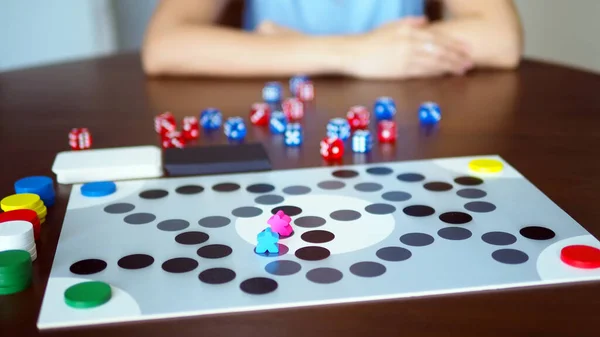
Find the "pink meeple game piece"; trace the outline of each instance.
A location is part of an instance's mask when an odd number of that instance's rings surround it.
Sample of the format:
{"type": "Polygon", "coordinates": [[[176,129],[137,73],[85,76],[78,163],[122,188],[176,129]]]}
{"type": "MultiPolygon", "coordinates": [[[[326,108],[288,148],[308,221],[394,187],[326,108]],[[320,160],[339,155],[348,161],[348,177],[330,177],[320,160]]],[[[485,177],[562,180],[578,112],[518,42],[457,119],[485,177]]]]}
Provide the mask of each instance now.
{"type": "Polygon", "coordinates": [[[293,231],[291,224],[291,218],[284,213],[284,212],[280,210],[270,218],[267,222],[271,227],[272,231],[277,233],[281,236],[286,237],[291,235],[293,231]]]}

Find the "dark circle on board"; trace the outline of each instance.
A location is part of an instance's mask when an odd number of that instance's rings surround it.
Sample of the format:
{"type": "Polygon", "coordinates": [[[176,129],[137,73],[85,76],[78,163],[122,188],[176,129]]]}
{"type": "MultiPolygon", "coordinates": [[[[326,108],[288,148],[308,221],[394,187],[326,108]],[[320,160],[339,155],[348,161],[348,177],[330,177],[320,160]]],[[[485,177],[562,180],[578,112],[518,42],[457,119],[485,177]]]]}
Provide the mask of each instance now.
{"type": "Polygon", "coordinates": [[[276,188],[272,185],[263,183],[261,183],[257,184],[249,185],[246,189],[248,192],[253,193],[267,193],[272,191],[276,188]]]}
{"type": "Polygon", "coordinates": [[[263,205],[273,205],[281,203],[285,200],[282,196],[271,194],[265,194],[267,195],[262,195],[255,198],[255,203],[263,205]]]}
{"type": "Polygon", "coordinates": [[[287,216],[293,217],[292,216],[300,215],[298,214],[302,213],[302,209],[298,207],[289,205],[285,205],[283,206],[279,206],[272,209],[271,212],[272,214],[276,214],[279,210],[283,211],[287,216]]]}
{"type": "Polygon", "coordinates": [[[374,175],[388,175],[393,173],[393,170],[387,167],[379,166],[377,167],[371,167],[367,169],[366,170],[367,173],[374,175]]]}
{"type": "Polygon", "coordinates": [[[431,235],[423,233],[418,233],[414,232],[416,233],[409,233],[405,234],[400,237],[400,241],[405,244],[409,246],[420,247],[426,246],[431,244],[434,242],[434,238],[431,235]]]}
{"type": "Polygon", "coordinates": [[[397,179],[404,182],[419,182],[425,180],[425,176],[422,175],[418,173],[404,173],[397,176],[397,179]]]}
{"type": "Polygon", "coordinates": [[[433,181],[435,182],[429,182],[424,184],[423,187],[427,190],[435,192],[442,192],[451,190],[454,187],[450,184],[445,182],[433,181]]]}
{"type": "Polygon", "coordinates": [[[456,192],[458,196],[469,199],[478,199],[487,196],[486,192],[482,190],[473,188],[464,188],[466,189],[461,189],[456,192]]]}
{"type": "Polygon", "coordinates": [[[293,195],[303,195],[307,194],[311,192],[311,188],[304,186],[298,185],[294,185],[292,186],[285,187],[282,191],[286,194],[293,195]]]}
{"type": "Polygon", "coordinates": [[[300,227],[307,228],[314,228],[319,227],[325,224],[326,220],[323,218],[316,216],[304,216],[295,219],[294,222],[295,225],[300,227]]]}
{"type": "Polygon", "coordinates": [[[104,209],[105,212],[111,214],[120,214],[127,213],[135,209],[135,205],[128,203],[116,203],[106,206],[104,209]]]}
{"type": "Polygon", "coordinates": [[[555,232],[548,228],[540,226],[528,226],[523,228],[519,231],[522,236],[529,239],[536,240],[547,240],[551,239],[555,237],[555,232]]]}
{"type": "Polygon", "coordinates": [[[351,221],[359,219],[362,215],[358,212],[353,210],[338,210],[331,213],[330,212],[330,217],[335,220],[340,221],[351,221]]]}
{"type": "Polygon", "coordinates": [[[447,227],[439,230],[437,234],[441,237],[448,240],[455,240],[455,241],[468,239],[472,236],[472,232],[469,230],[465,228],[459,227],[447,227]]]}
{"type": "Polygon", "coordinates": [[[124,269],[133,270],[142,269],[148,267],[153,264],[155,260],[152,256],[145,254],[131,254],[133,255],[128,255],[121,258],[118,262],[118,266],[124,269]]]}
{"type": "Polygon", "coordinates": [[[465,224],[469,222],[473,219],[471,215],[468,214],[463,212],[454,211],[452,212],[446,212],[440,215],[439,219],[446,223],[451,224],[458,225],[465,224]]]}
{"type": "Polygon", "coordinates": [[[299,259],[307,261],[316,261],[323,260],[330,256],[330,251],[324,247],[312,246],[306,246],[296,250],[295,255],[299,259]]]}
{"type": "Polygon", "coordinates": [[[250,278],[243,281],[240,285],[240,289],[244,292],[249,294],[258,295],[266,294],[274,291],[277,289],[278,285],[276,281],[272,279],[263,277],[257,277],[255,278],[250,278]]]}
{"type": "Polygon", "coordinates": [[[269,254],[268,252],[259,254],[258,252],[257,254],[255,249],[253,250],[255,254],[265,257],[277,257],[282,256],[288,253],[289,252],[289,248],[285,245],[280,243],[278,243],[278,253],[276,254],[269,254]]]}
{"type": "Polygon", "coordinates": [[[240,185],[235,183],[220,183],[213,186],[212,187],[213,190],[219,192],[231,192],[240,189],[240,185]]]}
{"type": "Polygon", "coordinates": [[[161,189],[153,189],[149,190],[143,191],[138,196],[144,199],[150,199],[150,200],[154,199],[158,199],[166,197],[169,193],[168,191],[161,189]]]}
{"type": "Polygon", "coordinates": [[[269,273],[273,275],[282,276],[286,276],[295,274],[301,270],[301,265],[295,261],[287,260],[277,260],[267,264],[264,269],[269,273]]]}
{"type": "Polygon", "coordinates": [[[187,221],[182,219],[170,219],[159,222],[156,227],[160,230],[165,231],[179,231],[187,228],[191,224],[187,221]]]}
{"type": "Polygon", "coordinates": [[[136,225],[146,224],[151,222],[155,220],[156,216],[152,214],[148,213],[136,213],[128,215],[124,218],[125,222],[129,224],[136,225]]]}
{"type": "Polygon", "coordinates": [[[486,213],[494,211],[497,207],[493,204],[488,202],[482,201],[474,201],[468,203],[464,205],[465,209],[472,212],[481,213],[486,213]]]}
{"type": "Polygon", "coordinates": [[[332,173],[333,176],[339,178],[353,178],[358,176],[359,174],[357,171],[353,170],[344,169],[342,170],[337,170],[333,172],[332,173]]]}
{"type": "Polygon", "coordinates": [[[390,214],[396,211],[396,207],[393,206],[388,204],[379,203],[375,203],[365,207],[365,211],[372,214],[377,215],[381,215],[390,214]]]}
{"type": "Polygon", "coordinates": [[[396,202],[400,202],[409,200],[412,197],[409,193],[401,191],[390,191],[383,194],[382,193],[382,198],[388,201],[396,202]]]}
{"type": "Polygon", "coordinates": [[[204,191],[204,187],[203,187],[199,185],[184,185],[177,188],[176,188],[175,192],[179,194],[185,195],[189,195],[198,194],[204,191]]]}
{"type": "Polygon", "coordinates": [[[351,273],[357,276],[364,277],[376,277],[381,275],[386,272],[386,267],[380,263],[368,261],[362,261],[351,265],[349,269],[351,273]]]}
{"type": "Polygon", "coordinates": [[[301,239],[305,241],[305,242],[317,244],[324,243],[332,241],[335,237],[336,236],[332,233],[328,231],[324,230],[313,230],[305,232],[301,235],[301,239]]]}
{"type": "Polygon", "coordinates": [[[205,270],[200,273],[198,277],[201,282],[208,284],[222,284],[227,283],[235,279],[236,274],[233,270],[226,268],[211,268],[205,270]]]}
{"type": "Polygon", "coordinates": [[[483,180],[477,177],[469,176],[462,176],[454,179],[454,182],[460,185],[467,186],[475,186],[483,184],[483,180]]]}
{"type": "Polygon", "coordinates": [[[379,249],[376,253],[376,256],[383,260],[393,262],[397,262],[406,260],[410,258],[412,254],[409,250],[402,247],[393,246],[390,246],[379,249]]]}
{"type": "Polygon", "coordinates": [[[411,206],[404,207],[403,212],[407,215],[415,217],[424,217],[433,215],[436,211],[431,207],[424,205],[411,205],[411,206]]]}
{"type": "Polygon", "coordinates": [[[263,211],[259,208],[251,206],[243,206],[245,207],[240,207],[235,209],[232,211],[232,215],[242,218],[248,218],[255,217],[263,213],[263,211]]]}
{"type": "Polygon", "coordinates": [[[194,245],[201,244],[209,240],[209,235],[206,233],[198,231],[191,231],[187,232],[181,233],[175,237],[175,241],[180,244],[187,245],[194,245]]]}
{"type": "Polygon", "coordinates": [[[498,231],[494,231],[492,232],[488,232],[482,235],[482,240],[489,244],[501,246],[510,245],[516,242],[517,240],[516,236],[506,232],[498,231]]]}
{"type": "Polygon", "coordinates": [[[343,278],[343,274],[339,270],[332,268],[324,267],[320,267],[311,270],[306,273],[306,278],[311,281],[315,283],[322,284],[329,284],[334,283],[339,281],[343,278]]]}
{"type": "Polygon", "coordinates": [[[203,227],[210,228],[217,228],[227,226],[232,221],[228,218],[223,216],[211,216],[200,219],[198,222],[199,225],[203,227]]]}
{"type": "Polygon", "coordinates": [[[381,184],[369,182],[362,182],[364,183],[359,183],[354,186],[354,187],[357,191],[364,192],[374,192],[383,189],[383,187],[381,184]]]}
{"type": "Polygon", "coordinates": [[[232,252],[232,248],[226,245],[220,244],[211,244],[199,248],[197,251],[198,256],[205,258],[212,259],[225,258],[223,257],[229,256],[232,252]]]}
{"type": "Polygon", "coordinates": [[[513,249],[501,249],[493,252],[492,254],[492,258],[497,261],[506,264],[521,264],[526,262],[530,259],[527,254],[519,250],[513,249]]]}
{"type": "Polygon", "coordinates": [[[345,183],[344,183],[340,181],[322,181],[317,184],[318,187],[325,190],[337,190],[342,188],[345,187],[345,183]]]}
{"type": "Polygon", "coordinates": [[[107,263],[100,259],[86,259],[75,262],[70,267],[70,272],[78,275],[89,275],[101,272],[107,267],[107,263]]]}
{"type": "Polygon", "coordinates": [[[177,258],[173,258],[166,261],[162,264],[162,269],[167,272],[172,273],[182,273],[189,272],[197,268],[199,264],[196,260],[190,258],[182,257],[177,258]]]}

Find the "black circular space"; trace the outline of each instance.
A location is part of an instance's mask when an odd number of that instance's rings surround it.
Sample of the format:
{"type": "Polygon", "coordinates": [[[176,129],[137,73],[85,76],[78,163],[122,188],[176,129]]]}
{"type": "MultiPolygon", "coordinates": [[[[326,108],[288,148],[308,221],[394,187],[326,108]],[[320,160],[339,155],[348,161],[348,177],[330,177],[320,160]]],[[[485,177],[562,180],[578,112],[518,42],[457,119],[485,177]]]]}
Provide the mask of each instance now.
{"type": "Polygon", "coordinates": [[[190,223],[188,221],[181,219],[168,219],[170,220],[165,220],[158,223],[157,226],[158,229],[164,231],[177,231],[182,230],[188,227],[189,227],[190,223]]]}
{"type": "Polygon", "coordinates": [[[263,211],[259,208],[251,206],[243,206],[245,207],[240,207],[235,209],[232,211],[232,215],[242,218],[248,218],[255,217],[261,214],[262,214],[263,211]]]}
{"type": "Polygon", "coordinates": [[[330,256],[330,251],[326,248],[315,246],[306,246],[296,250],[295,255],[298,259],[309,261],[314,261],[323,260],[330,256]]]}
{"type": "Polygon", "coordinates": [[[271,212],[272,214],[276,214],[277,212],[281,210],[282,211],[288,216],[292,217],[293,216],[299,215],[302,211],[302,209],[295,206],[286,205],[282,206],[279,206],[272,209],[271,212]]]}
{"type": "Polygon", "coordinates": [[[305,241],[305,242],[317,244],[324,243],[332,241],[335,237],[336,236],[332,233],[328,231],[322,230],[313,230],[305,232],[301,235],[301,239],[305,241]]]}
{"type": "Polygon", "coordinates": [[[382,195],[382,198],[388,201],[396,202],[400,202],[409,200],[412,196],[409,193],[400,191],[389,191],[391,192],[387,192],[382,195]]]}
{"type": "Polygon", "coordinates": [[[493,252],[492,254],[492,258],[497,261],[506,264],[519,264],[527,262],[529,258],[527,254],[519,250],[513,249],[501,249],[493,252]]]}
{"type": "Polygon", "coordinates": [[[340,181],[322,181],[324,182],[320,182],[316,185],[320,188],[326,190],[336,190],[345,187],[345,183],[344,183],[340,181]]]}
{"type": "Polygon", "coordinates": [[[189,272],[197,268],[199,264],[196,260],[190,258],[182,257],[177,258],[173,258],[166,261],[162,264],[162,269],[167,272],[172,273],[182,273],[189,272]]]}
{"type": "Polygon", "coordinates": [[[482,240],[489,244],[501,246],[510,245],[516,242],[517,238],[513,235],[509,233],[505,232],[497,231],[489,232],[482,235],[482,240]]]}
{"type": "Polygon", "coordinates": [[[482,201],[474,201],[468,203],[464,205],[465,209],[472,212],[481,213],[486,213],[494,211],[497,207],[493,204],[488,202],[482,201]]]}
{"type": "Polygon", "coordinates": [[[526,238],[534,240],[547,240],[551,239],[555,237],[555,232],[548,228],[540,226],[528,226],[520,229],[520,234],[526,238]]]}
{"type": "Polygon", "coordinates": [[[272,185],[263,183],[261,183],[257,184],[249,185],[246,189],[248,192],[253,193],[267,193],[272,191],[276,188],[272,185]]]}
{"type": "Polygon", "coordinates": [[[460,185],[467,186],[475,186],[479,185],[483,183],[483,180],[479,178],[470,176],[462,176],[455,179],[454,178],[454,182],[460,185]]]}
{"type": "Polygon", "coordinates": [[[376,252],[376,256],[383,260],[393,262],[403,261],[408,259],[413,255],[409,250],[402,247],[392,246],[388,246],[390,247],[385,247],[380,249],[376,252]]]}
{"type": "Polygon", "coordinates": [[[200,219],[198,222],[199,225],[203,227],[210,228],[217,228],[227,226],[231,221],[229,218],[221,216],[211,216],[200,219]]]}
{"type": "Polygon", "coordinates": [[[131,211],[136,207],[132,204],[128,203],[117,203],[106,206],[104,209],[105,212],[111,214],[121,214],[126,213],[131,211]]]}
{"type": "Polygon", "coordinates": [[[189,195],[198,194],[204,191],[204,187],[197,185],[186,185],[176,188],[175,192],[179,194],[185,195],[189,195]]]}
{"type": "Polygon", "coordinates": [[[341,178],[353,178],[358,176],[360,174],[356,171],[352,170],[337,170],[332,173],[332,174],[334,177],[341,178]]]}
{"type": "Polygon", "coordinates": [[[281,196],[272,194],[268,194],[266,195],[262,195],[255,198],[255,203],[263,205],[273,205],[278,204],[284,201],[284,198],[281,196]]]}
{"type": "Polygon", "coordinates": [[[155,260],[152,256],[145,254],[132,254],[121,258],[118,262],[118,266],[124,269],[134,270],[141,269],[145,268],[153,264],[155,260]]]}
{"type": "Polygon", "coordinates": [[[393,170],[387,167],[383,167],[381,166],[379,167],[372,167],[367,169],[366,172],[370,174],[377,175],[388,175],[393,173],[393,170]]]}
{"type": "Polygon", "coordinates": [[[144,199],[159,199],[167,196],[168,195],[168,191],[160,189],[153,189],[151,190],[147,190],[140,193],[139,196],[140,197],[144,199]]]}
{"type": "Polygon", "coordinates": [[[255,254],[265,257],[275,257],[282,256],[288,253],[289,252],[289,248],[285,245],[280,243],[278,243],[278,253],[276,254],[269,254],[268,252],[257,254],[255,249],[253,250],[255,254]]]}
{"type": "Polygon", "coordinates": [[[386,272],[386,267],[380,263],[368,261],[362,261],[364,262],[359,262],[352,265],[349,267],[351,273],[357,276],[364,277],[376,277],[381,275],[386,272]]]}
{"type": "Polygon", "coordinates": [[[256,295],[260,295],[269,293],[274,291],[277,289],[278,285],[276,281],[272,279],[263,277],[255,277],[257,278],[252,278],[244,280],[240,285],[240,289],[246,293],[256,295]]]}
{"type": "Polygon", "coordinates": [[[70,267],[70,271],[75,274],[80,275],[88,275],[97,273],[103,271],[107,267],[107,263],[105,261],[98,259],[84,259],[73,263],[70,267]]]}
{"type": "Polygon", "coordinates": [[[209,235],[203,232],[195,231],[188,231],[190,232],[186,232],[179,234],[175,237],[175,241],[180,244],[189,245],[194,245],[201,244],[209,240],[209,235]]]}
{"type": "Polygon", "coordinates": [[[469,199],[477,199],[485,197],[488,194],[484,191],[479,189],[471,188],[466,188],[457,191],[457,195],[464,198],[469,199]]]}
{"type": "Polygon", "coordinates": [[[205,270],[200,273],[198,277],[200,281],[209,284],[223,284],[231,281],[235,279],[236,274],[233,270],[226,268],[211,268],[205,270]]]}
{"type": "Polygon", "coordinates": [[[472,216],[466,213],[462,212],[454,211],[456,212],[448,212],[444,213],[439,216],[439,219],[446,223],[456,225],[465,224],[471,221],[472,221],[472,216]]]}
{"type": "Polygon", "coordinates": [[[405,244],[410,246],[419,247],[426,246],[431,244],[434,242],[434,238],[430,235],[423,233],[407,233],[409,234],[405,234],[400,237],[400,241],[405,244]]]}
{"type": "Polygon", "coordinates": [[[438,235],[443,238],[449,240],[464,240],[470,238],[472,235],[471,231],[465,228],[459,227],[445,227],[447,228],[443,228],[438,231],[438,235]]]}
{"type": "Polygon", "coordinates": [[[351,221],[359,219],[362,215],[358,212],[353,210],[339,210],[332,212],[330,215],[331,218],[338,221],[351,221]]]}
{"type": "Polygon", "coordinates": [[[329,284],[337,282],[342,279],[343,275],[339,270],[332,268],[325,267],[316,268],[311,270],[306,274],[306,278],[311,281],[315,283],[322,284],[329,284]]]}
{"type": "Polygon", "coordinates": [[[269,273],[273,275],[282,276],[293,275],[301,270],[301,265],[295,261],[287,260],[278,260],[269,263],[265,266],[265,270],[269,273]]]}
{"type": "Polygon", "coordinates": [[[417,173],[404,173],[397,176],[397,179],[404,182],[419,182],[425,180],[425,176],[422,175],[417,173]]]}
{"type": "Polygon", "coordinates": [[[212,187],[213,190],[219,192],[231,192],[240,189],[240,185],[239,185],[235,183],[219,183],[221,184],[217,184],[212,187]]]}
{"type": "Polygon", "coordinates": [[[294,219],[294,224],[300,227],[307,228],[312,228],[319,227],[325,224],[326,222],[327,221],[323,218],[316,216],[305,216],[294,219]]]}
{"type": "Polygon", "coordinates": [[[214,259],[223,258],[230,255],[232,252],[232,248],[226,245],[220,244],[213,244],[207,245],[202,247],[197,250],[197,254],[201,257],[209,259],[214,259]]]}
{"type": "Polygon", "coordinates": [[[450,184],[445,182],[428,182],[423,185],[423,187],[427,190],[435,192],[439,192],[448,191],[452,189],[454,187],[450,184]]]}
{"type": "Polygon", "coordinates": [[[282,190],[284,194],[285,193],[291,195],[302,195],[307,194],[311,192],[311,188],[310,188],[306,186],[297,185],[293,185],[295,186],[290,186],[286,187],[282,190]]]}
{"type": "Polygon", "coordinates": [[[365,211],[372,214],[377,215],[383,215],[392,213],[396,211],[396,207],[393,206],[388,204],[378,203],[374,203],[376,204],[372,204],[365,207],[365,211]]]}
{"type": "Polygon", "coordinates": [[[407,215],[415,217],[423,217],[433,215],[436,211],[431,207],[423,205],[411,205],[413,206],[408,206],[403,209],[403,212],[407,215]]]}
{"type": "Polygon", "coordinates": [[[362,182],[364,183],[359,183],[354,186],[354,187],[357,191],[364,192],[374,192],[383,189],[383,187],[381,184],[369,182],[362,182]]]}
{"type": "Polygon", "coordinates": [[[149,223],[155,220],[156,216],[152,214],[148,213],[136,213],[128,215],[124,218],[124,220],[127,224],[137,225],[149,223]]]}

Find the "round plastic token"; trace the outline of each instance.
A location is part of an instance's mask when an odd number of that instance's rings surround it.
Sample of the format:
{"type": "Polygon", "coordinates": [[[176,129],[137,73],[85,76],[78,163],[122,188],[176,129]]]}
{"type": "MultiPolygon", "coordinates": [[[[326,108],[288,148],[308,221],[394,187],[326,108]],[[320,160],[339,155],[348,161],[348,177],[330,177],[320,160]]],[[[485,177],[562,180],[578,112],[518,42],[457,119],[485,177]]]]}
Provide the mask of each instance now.
{"type": "Polygon", "coordinates": [[[102,182],[97,182],[87,183],[81,186],[81,191],[82,195],[89,197],[100,197],[110,195],[116,191],[116,183],[108,181],[104,181],[102,182]]]}
{"type": "Polygon", "coordinates": [[[30,286],[31,282],[29,281],[15,286],[7,287],[1,287],[0,285],[0,295],[5,295],[14,294],[22,291],[26,289],[30,286]]]}
{"type": "Polygon", "coordinates": [[[21,220],[26,221],[33,223],[39,223],[39,219],[37,214],[35,211],[28,209],[21,209],[15,210],[0,213],[0,223],[5,222],[17,220],[21,220]]]}
{"type": "Polygon", "coordinates": [[[19,180],[15,182],[14,186],[16,193],[27,192],[31,192],[35,193],[36,191],[40,191],[52,189],[53,184],[53,180],[49,177],[45,176],[29,176],[31,177],[26,177],[19,180]]]}
{"type": "Polygon", "coordinates": [[[5,274],[10,273],[14,273],[27,268],[31,268],[31,257],[28,251],[20,250],[8,250],[6,251],[0,252],[0,273],[5,274]]]}
{"type": "Polygon", "coordinates": [[[64,298],[67,305],[74,308],[92,308],[97,307],[106,303],[110,300],[112,293],[111,287],[106,283],[98,281],[90,281],[77,284],[70,287],[64,292],[64,298]]]}
{"type": "Polygon", "coordinates": [[[560,257],[563,262],[573,267],[585,269],[591,269],[600,268],[600,249],[591,246],[583,245],[571,245],[565,247],[561,250],[560,257]]]}
{"type": "Polygon", "coordinates": [[[0,203],[1,208],[5,211],[27,208],[31,208],[36,206],[41,201],[39,196],[35,194],[29,193],[25,193],[21,194],[16,194],[8,196],[1,200],[0,203]]]}
{"type": "Polygon", "coordinates": [[[469,162],[469,167],[472,171],[480,173],[497,173],[503,171],[503,165],[500,161],[492,159],[477,159],[469,162]]]}

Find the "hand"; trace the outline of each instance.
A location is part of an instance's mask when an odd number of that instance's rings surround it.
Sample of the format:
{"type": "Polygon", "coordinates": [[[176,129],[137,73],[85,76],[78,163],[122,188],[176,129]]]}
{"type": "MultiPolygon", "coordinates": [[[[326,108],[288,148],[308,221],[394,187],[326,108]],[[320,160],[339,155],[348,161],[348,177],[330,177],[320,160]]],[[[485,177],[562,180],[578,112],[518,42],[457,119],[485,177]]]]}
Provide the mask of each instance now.
{"type": "Polygon", "coordinates": [[[366,78],[408,78],[438,76],[446,74],[463,75],[474,66],[465,45],[458,41],[428,27],[426,20],[419,18],[405,18],[385,25],[369,33],[349,38],[351,49],[346,51],[342,57],[343,72],[347,75],[366,78]]]}
{"type": "Polygon", "coordinates": [[[262,35],[303,35],[302,33],[293,29],[279,25],[269,20],[261,22],[255,29],[255,32],[262,35]]]}

